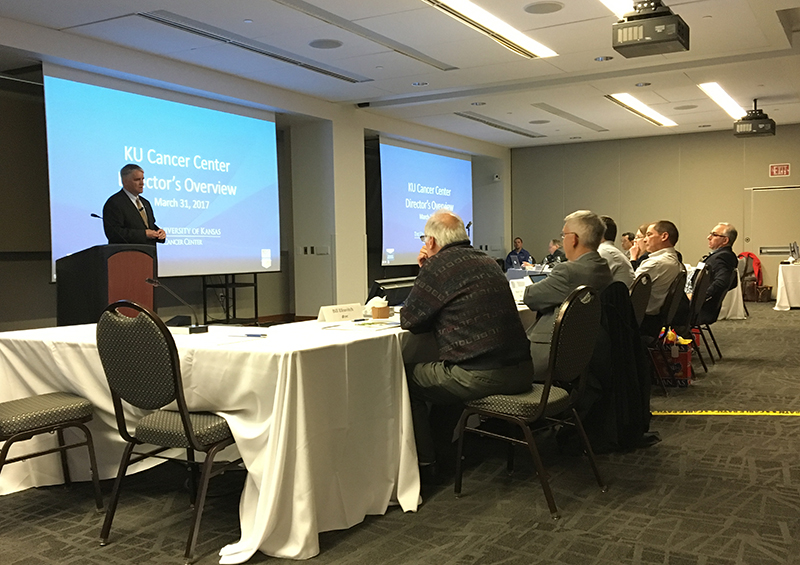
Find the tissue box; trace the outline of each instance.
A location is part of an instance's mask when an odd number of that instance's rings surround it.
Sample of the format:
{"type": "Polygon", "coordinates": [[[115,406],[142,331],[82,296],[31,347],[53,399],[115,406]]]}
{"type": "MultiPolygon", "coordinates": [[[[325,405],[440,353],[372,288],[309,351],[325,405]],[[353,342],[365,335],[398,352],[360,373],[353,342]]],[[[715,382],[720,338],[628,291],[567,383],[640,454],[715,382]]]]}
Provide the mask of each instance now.
{"type": "Polygon", "coordinates": [[[391,310],[388,305],[383,307],[372,307],[372,315],[373,319],[384,319],[389,318],[391,314],[391,310]]]}

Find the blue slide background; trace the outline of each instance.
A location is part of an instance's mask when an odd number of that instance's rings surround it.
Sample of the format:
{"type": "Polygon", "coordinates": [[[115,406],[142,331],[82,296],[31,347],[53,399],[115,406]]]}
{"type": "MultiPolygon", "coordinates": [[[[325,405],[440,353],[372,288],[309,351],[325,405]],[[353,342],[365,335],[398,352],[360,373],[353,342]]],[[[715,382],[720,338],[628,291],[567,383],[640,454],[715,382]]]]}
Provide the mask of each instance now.
{"type": "Polygon", "coordinates": [[[109,196],[120,189],[119,169],[129,161],[143,167],[147,184],[142,195],[152,203],[157,224],[167,232],[167,243],[157,245],[160,276],[280,271],[280,237],[275,124],[271,122],[45,76],[45,99],[50,187],[52,260],[88,247],[106,243],[101,220],[89,217],[92,212],[102,216],[102,207],[109,196]],[[196,183],[236,186],[236,195],[187,191],[187,178],[196,183]],[[152,163],[148,158],[149,149],[156,153],[189,157],[188,167],[152,163]],[[194,156],[231,163],[226,172],[195,168],[194,156]],[[271,257],[271,264],[262,262],[262,255],[271,257]],[[164,205],[177,199],[178,208],[164,205]],[[196,200],[203,207],[194,208],[196,200]],[[182,199],[188,207],[180,207],[182,199]]]}
{"type": "Polygon", "coordinates": [[[459,215],[465,224],[472,221],[472,166],[471,161],[414,150],[381,143],[380,148],[383,241],[382,265],[400,265],[415,264],[422,243],[419,236],[423,234],[427,218],[441,205],[452,206],[452,211],[459,215]],[[419,193],[416,185],[434,188],[434,193],[419,193]],[[424,203],[424,208],[410,207],[408,201],[424,203]],[[450,195],[436,194],[437,189],[450,189],[450,195]]]}

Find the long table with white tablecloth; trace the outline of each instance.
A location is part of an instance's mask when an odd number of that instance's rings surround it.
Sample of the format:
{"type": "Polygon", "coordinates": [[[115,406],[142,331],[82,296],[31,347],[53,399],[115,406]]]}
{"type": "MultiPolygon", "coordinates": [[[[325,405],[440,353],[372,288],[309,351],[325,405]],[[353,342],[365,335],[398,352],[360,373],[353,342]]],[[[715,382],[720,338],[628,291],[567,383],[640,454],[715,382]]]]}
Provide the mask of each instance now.
{"type": "MultiPolygon", "coordinates": [[[[221,563],[242,563],[259,550],[269,555],[302,559],[319,553],[318,532],[351,527],[367,515],[384,513],[393,500],[408,512],[416,510],[419,498],[419,476],[402,354],[419,360],[436,354],[431,345],[398,328],[306,322],[276,326],[263,330],[267,337],[248,337],[242,327],[212,327],[208,334],[175,335],[189,409],[214,411],[227,419],[248,472],[240,503],[242,540],[221,550],[221,563]]],[[[95,325],[0,332],[0,401],[54,391],[69,391],[88,398],[96,408],[91,426],[97,448],[101,479],[114,477],[123,445],[116,429],[111,401],[95,343],[95,325]]],[[[8,466],[0,477],[0,495],[34,486],[63,483],[57,456],[40,458],[8,466]]],[[[84,450],[71,450],[70,457],[76,480],[89,479],[84,450]]],[[[44,442],[52,438],[39,438],[31,441],[44,442]]],[[[32,449],[24,444],[13,449],[32,449]]]]}

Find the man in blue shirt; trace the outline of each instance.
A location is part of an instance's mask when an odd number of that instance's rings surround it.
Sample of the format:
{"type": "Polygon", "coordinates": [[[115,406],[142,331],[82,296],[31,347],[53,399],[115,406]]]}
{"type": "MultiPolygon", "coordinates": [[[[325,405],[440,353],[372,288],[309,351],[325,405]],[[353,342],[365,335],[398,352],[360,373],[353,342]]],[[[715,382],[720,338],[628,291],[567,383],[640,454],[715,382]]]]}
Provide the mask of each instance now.
{"type": "Polygon", "coordinates": [[[523,249],[523,240],[519,237],[514,238],[514,248],[507,256],[505,260],[505,269],[517,268],[532,265],[535,261],[527,250],[523,249]],[[516,259],[516,265],[514,260],[514,259],[516,259]]]}

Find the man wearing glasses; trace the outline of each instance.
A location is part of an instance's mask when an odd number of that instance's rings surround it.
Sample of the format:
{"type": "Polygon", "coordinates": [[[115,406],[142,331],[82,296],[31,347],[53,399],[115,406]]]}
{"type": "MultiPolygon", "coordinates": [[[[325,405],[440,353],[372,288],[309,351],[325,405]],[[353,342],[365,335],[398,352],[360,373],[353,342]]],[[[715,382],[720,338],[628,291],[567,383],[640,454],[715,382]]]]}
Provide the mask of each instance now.
{"type": "Polygon", "coordinates": [[[557,310],[572,291],[579,286],[588,285],[601,293],[613,280],[607,261],[598,254],[597,250],[607,227],[600,218],[591,211],[581,210],[568,215],[565,219],[562,235],[563,249],[568,262],[557,263],[547,278],[526,288],[524,298],[525,305],[537,312],[537,322],[527,331],[531,346],[531,354],[533,359],[535,380],[542,380],[547,372],[551,341],[557,310]]]}
{"type": "Polygon", "coordinates": [[[711,251],[709,255],[704,258],[705,265],[711,280],[698,320],[700,324],[712,323],[716,321],[721,307],[722,301],[726,293],[736,287],[736,279],[733,274],[738,265],[738,258],[731,248],[738,234],[734,226],[728,223],[718,223],[708,236],[708,246],[711,251]]]}

